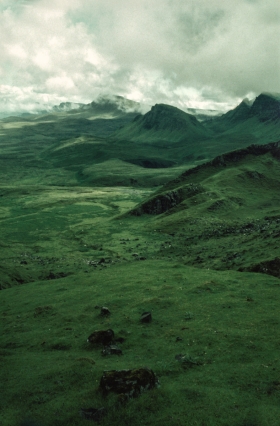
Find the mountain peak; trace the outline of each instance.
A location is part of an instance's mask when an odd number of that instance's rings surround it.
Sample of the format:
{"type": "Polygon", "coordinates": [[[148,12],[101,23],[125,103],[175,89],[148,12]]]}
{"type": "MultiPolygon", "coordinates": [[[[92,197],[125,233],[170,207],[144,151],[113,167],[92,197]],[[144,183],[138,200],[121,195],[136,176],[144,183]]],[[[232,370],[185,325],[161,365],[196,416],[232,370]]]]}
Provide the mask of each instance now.
{"type": "Polygon", "coordinates": [[[201,126],[195,117],[173,106],[168,105],[164,104],[155,104],[148,113],[144,115],[143,120],[143,128],[149,130],[162,130],[171,129],[179,131],[180,130],[185,130],[190,124],[195,125],[201,126]]]}
{"type": "Polygon", "coordinates": [[[251,108],[250,113],[252,116],[256,116],[262,122],[273,120],[280,120],[280,94],[261,93],[259,96],[257,96],[251,108]]]}
{"type": "Polygon", "coordinates": [[[189,114],[173,106],[162,104],[156,104],[143,116],[137,115],[133,122],[120,130],[116,135],[119,138],[125,138],[129,140],[134,140],[146,142],[157,141],[174,141],[188,140],[199,137],[205,137],[207,132],[202,124],[197,120],[195,116],[189,114]]]}

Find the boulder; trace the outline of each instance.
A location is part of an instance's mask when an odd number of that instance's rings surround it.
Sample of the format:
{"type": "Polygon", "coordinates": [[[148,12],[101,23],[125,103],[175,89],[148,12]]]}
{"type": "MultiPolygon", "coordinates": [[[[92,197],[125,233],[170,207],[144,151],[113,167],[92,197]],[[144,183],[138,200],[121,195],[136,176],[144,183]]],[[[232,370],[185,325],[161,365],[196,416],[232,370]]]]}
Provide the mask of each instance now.
{"type": "Polygon", "coordinates": [[[147,368],[138,368],[140,369],[124,370],[118,370],[104,371],[103,375],[101,379],[99,388],[105,396],[110,392],[112,392],[130,397],[137,397],[143,392],[147,390],[152,389],[158,385],[158,380],[152,370],[147,368]]]}
{"type": "Polygon", "coordinates": [[[101,344],[105,346],[110,344],[114,338],[114,332],[111,328],[107,330],[94,331],[88,338],[87,341],[92,344],[96,345],[101,344]]]}
{"type": "Polygon", "coordinates": [[[107,307],[102,307],[101,310],[101,316],[109,316],[111,312],[110,311],[107,307]]]}
{"type": "Polygon", "coordinates": [[[152,321],[152,316],[151,312],[144,312],[141,316],[140,321],[143,323],[148,323],[152,321]]]}

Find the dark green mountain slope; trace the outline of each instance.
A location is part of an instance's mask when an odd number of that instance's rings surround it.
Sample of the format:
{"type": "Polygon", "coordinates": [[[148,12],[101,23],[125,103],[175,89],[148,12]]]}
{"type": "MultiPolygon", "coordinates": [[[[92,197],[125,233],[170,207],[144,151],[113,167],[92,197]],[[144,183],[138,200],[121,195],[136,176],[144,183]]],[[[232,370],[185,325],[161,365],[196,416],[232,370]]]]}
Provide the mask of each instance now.
{"type": "Polygon", "coordinates": [[[169,105],[161,104],[156,104],[151,110],[143,116],[137,116],[133,121],[133,122],[117,132],[114,136],[119,139],[126,139],[134,141],[148,142],[161,141],[177,142],[182,140],[186,141],[201,138],[205,138],[208,134],[202,124],[193,116],[184,112],[177,108],[169,105]]]}
{"type": "Polygon", "coordinates": [[[279,136],[280,130],[280,95],[275,95],[262,93],[252,103],[245,99],[234,109],[219,117],[204,122],[205,127],[214,131],[216,134],[221,133],[235,133],[244,134],[247,132],[248,135],[254,136],[259,138],[259,142],[265,141],[274,130],[279,136]],[[260,126],[260,124],[265,124],[265,126],[260,126]]]}

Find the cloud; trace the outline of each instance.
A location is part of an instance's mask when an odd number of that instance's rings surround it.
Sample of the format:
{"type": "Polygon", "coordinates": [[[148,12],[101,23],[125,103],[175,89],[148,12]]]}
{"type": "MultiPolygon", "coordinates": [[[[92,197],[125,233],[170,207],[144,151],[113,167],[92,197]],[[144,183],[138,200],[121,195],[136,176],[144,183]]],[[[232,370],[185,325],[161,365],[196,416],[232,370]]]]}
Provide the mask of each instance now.
{"type": "Polygon", "coordinates": [[[161,0],[140,0],[136,2],[128,0],[24,0],[14,2],[3,0],[0,6],[0,52],[1,56],[0,73],[2,85],[0,89],[0,111],[7,107],[22,108],[45,99],[52,103],[66,100],[80,102],[90,102],[102,93],[123,95],[146,103],[166,102],[183,107],[209,107],[225,109],[235,105],[244,97],[264,91],[280,92],[279,4],[273,0],[237,0],[233,3],[222,0],[161,0]],[[10,86],[10,97],[5,93],[10,86]]]}

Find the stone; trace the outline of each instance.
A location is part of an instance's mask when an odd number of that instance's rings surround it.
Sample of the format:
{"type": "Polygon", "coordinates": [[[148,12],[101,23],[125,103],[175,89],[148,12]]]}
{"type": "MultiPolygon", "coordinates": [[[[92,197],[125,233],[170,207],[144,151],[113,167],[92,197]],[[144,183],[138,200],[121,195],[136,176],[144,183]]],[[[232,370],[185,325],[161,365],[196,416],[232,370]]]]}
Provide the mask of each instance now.
{"type": "Polygon", "coordinates": [[[94,408],[86,408],[88,409],[82,408],[80,411],[81,416],[87,420],[95,421],[99,423],[106,413],[106,409],[103,407],[102,407],[98,409],[94,408]]]}
{"type": "Polygon", "coordinates": [[[101,344],[105,346],[111,344],[111,343],[114,338],[114,332],[112,329],[95,331],[88,337],[87,342],[88,342],[95,345],[101,344]]]}
{"type": "Polygon", "coordinates": [[[116,345],[108,345],[107,347],[106,345],[102,351],[102,355],[104,356],[109,355],[122,355],[122,350],[116,345]]]}
{"type": "Polygon", "coordinates": [[[152,370],[148,368],[138,368],[140,369],[124,370],[118,370],[104,371],[103,375],[100,381],[100,385],[99,387],[103,394],[106,395],[110,392],[112,392],[130,397],[137,397],[143,392],[147,390],[155,388],[158,384],[158,380],[152,370]]]}
{"type": "Polygon", "coordinates": [[[101,316],[109,316],[111,312],[110,311],[107,307],[102,307],[101,310],[101,316]]]}
{"type": "Polygon", "coordinates": [[[144,312],[141,316],[140,321],[143,323],[148,323],[152,321],[152,316],[151,312],[144,312]]]}

